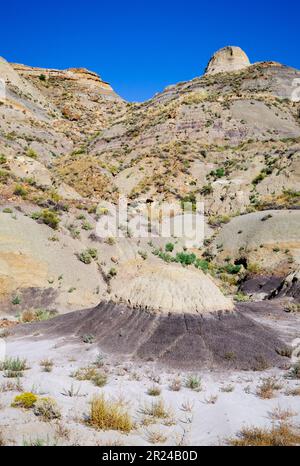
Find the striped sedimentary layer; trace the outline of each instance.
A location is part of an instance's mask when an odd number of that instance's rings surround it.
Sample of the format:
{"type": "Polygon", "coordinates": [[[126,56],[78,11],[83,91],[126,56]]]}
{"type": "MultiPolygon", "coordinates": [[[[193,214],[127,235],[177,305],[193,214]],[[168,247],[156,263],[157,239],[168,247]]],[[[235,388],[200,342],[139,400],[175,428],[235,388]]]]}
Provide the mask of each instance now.
{"type": "Polygon", "coordinates": [[[96,308],[61,315],[48,321],[35,323],[30,325],[19,325],[11,331],[17,335],[32,335],[36,333],[35,340],[49,338],[66,337],[68,343],[72,342],[72,337],[81,342],[84,335],[93,335],[95,344],[99,346],[99,350],[127,359],[148,362],[152,361],[169,367],[182,369],[223,368],[260,370],[273,366],[282,366],[286,364],[287,358],[280,356],[285,346],[272,330],[259,324],[239,311],[227,311],[203,314],[150,312],[144,309],[103,301],[96,308]]]}

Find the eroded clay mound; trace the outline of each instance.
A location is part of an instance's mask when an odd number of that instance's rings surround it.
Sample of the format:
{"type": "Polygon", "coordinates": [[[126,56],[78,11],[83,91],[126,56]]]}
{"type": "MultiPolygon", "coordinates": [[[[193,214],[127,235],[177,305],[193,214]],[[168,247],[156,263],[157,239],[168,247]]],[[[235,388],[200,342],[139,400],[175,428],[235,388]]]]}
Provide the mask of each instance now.
{"type": "Polygon", "coordinates": [[[224,259],[227,255],[236,260],[242,257],[249,263],[257,263],[260,267],[272,272],[272,274],[284,276],[294,270],[296,264],[300,264],[300,243],[299,238],[300,218],[300,214],[299,210],[267,210],[234,217],[229,223],[224,225],[216,237],[213,244],[216,252],[222,245],[222,251],[218,257],[224,259]]]}
{"type": "Polygon", "coordinates": [[[191,270],[178,265],[150,263],[136,263],[132,262],[124,265],[118,273],[117,277],[112,283],[112,299],[123,302],[132,306],[137,306],[146,309],[153,309],[165,312],[180,313],[207,313],[220,310],[233,310],[233,305],[231,300],[225,297],[214,283],[210,277],[199,270],[191,270]]]}
{"type": "Polygon", "coordinates": [[[101,302],[95,309],[74,312],[55,317],[49,321],[17,326],[10,332],[19,336],[37,334],[35,340],[48,338],[67,337],[66,341],[70,343],[70,337],[75,337],[76,341],[81,341],[84,335],[93,335],[95,341],[101,350],[128,359],[157,362],[170,367],[184,369],[219,368],[253,369],[260,370],[268,367],[285,365],[287,359],[278,354],[285,346],[275,335],[272,331],[259,324],[239,312],[222,312],[209,314],[205,316],[190,314],[170,314],[155,313],[109,302],[101,302]]]}

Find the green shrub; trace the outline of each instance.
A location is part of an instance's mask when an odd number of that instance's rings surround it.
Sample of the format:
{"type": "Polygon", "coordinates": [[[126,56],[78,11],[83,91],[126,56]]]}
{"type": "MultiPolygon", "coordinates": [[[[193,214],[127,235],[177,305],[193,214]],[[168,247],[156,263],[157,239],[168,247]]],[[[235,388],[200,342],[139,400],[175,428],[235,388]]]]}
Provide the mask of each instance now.
{"type": "Polygon", "coordinates": [[[207,184],[209,185],[205,185],[201,188],[200,193],[201,194],[205,196],[210,194],[213,193],[213,188],[211,184],[207,184]]]}
{"type": "Polygon", "coordinates": [[[26,156],[31,158],[36,159],[38,157],[36,152],[31,148],[28,148],[26,151],[26,156]]]}
{"type": "Polygon", "coordinates": [[[2,362],[0,364],[0,370],[3,371],[12,371],[17,372],[22,371],[27,369],[26,363],[26,359],[21,359],[18,357],[14,358],[7,358],[2,362]]]}
{"type": "Polygon", "coordinates": [[[175,261],[175,258],[171,255],[170,254],[159,250],[155,250],[154,252],[153,250],[153,254],[158,256],[159,258],[168,263],[171,262],[175,261]]]}
{"type": "Polygon", "coordinates": [[[215,179],[220,178],[224,176],[225,176],[225,169],[223,168],[217,168],[216,170],[212,170],[209,174],[209,176],[213,177],[215,179]]]}
{"type": "Polygon", "coordinates": [[[23,198],[25,198],[27,194],[27,190],[21,185],[17,184],[16,186],[15,184],[14,193],[13,191],[14,194],[23,198]]]}
{"type": "Polygon", "coordinates": [[[91,248],[88,249],[78,254],[78,259],[82,262],[86,264],[90,264],[92,261],[93,260],[97,260],[98,258],[98,256],[97,249],[91,248]]]}
{"type": "Polygon", "coordinates": [[[181,208],[184,210],[189,210],[196,211],[196,198],[194,193],[191,193],[181,199],[181,208]]]}
{"type": "Polygon", "coordinates": [[[11,299],[13,300],[11,301],[13,305],[19,305],[21,302],[21,298],[19,296],[15,296],[11,299]]]}
{"type": "Polygon", "coordinates": [[[5,155],[4,154],[0,154],[0,164],[5,164],[7,161],[7,159],[5,155]]]}
{"type": "Polygon", "coordinates": [[[232,274],[236,274],[240,272],[241,266],[241,265],[228,264],[223,268],[227,273],[232,274]]]}
{"type": "Polygon", "coordinates": [[[201,388],[201,379],[198,377],[194,375],[192,375],[188,377],[185,384],[187,388],[189,388],[193,390],[200,390],[201,388]]]}
{"type": "Polygon", "coordinates": [[[197,258],[194,262],[195,267],[204,271],[205,273],[208,270],[209,266],[209,262],[206,260],[201,259],[197,258]]]}
{"type": "Polygon", "coordinates": [[[87,221],[83,221],[82,224],[82,229],[88,231],[88,230],[92,230],[93,228],[93,226],[87,221]]]}
{"type": "Polygon", "coordinates": [[[266,175],[267,176],[265,172],[261,171],[252,181],[252,184],[255,186],[265,179],[266,175]]]}
{"type": "Polygon", "coordinates": [[[108,273],[108,276],[111,278],[117,275],[117,270],[115,268],[111,268],[108,273]]]}
{"type": "Polygon", "coordinates": [[[9,177],[9,172],[6,170],[2,170],[1,168],[0,173],[0,181],[5,182],[6,182],[9,177]]]}
{"type": "Polygon", "coordinates": [[[89,248],[87,251],[88,253],[92,258],[92,259],[97,260],[98,258],[98,254],[97,249],[93,248],[89,248]]]}
{"type": "Polygon", "coordinates": [[[196,255],[193,253],[189,253],[181,252],[176,254],[175,261],[182,264],[183,265],[190,265],[194,263],[196,259],[196,255]]]}
{"type": "Polygon", "coordinates": [[[230,217],[226,215],[221,215],[217,216],[213,216],[209,217],[208,221],[209,225],[214,226],[219,226],[224,223],[228,223],[230,221],[230,217]]]}
{"type": "Polygon", "coordinates": [[[43,209],[42,211],[33,213],[31,217],[36,220],[39,220],[53,229],[57,229],[59,224],[60,220],[56,213],[51,210],[47,209],[43,209]]]}
{"type": "Polygon", "coordinates": [[[86,334],[82,336],[82,340],[84,343],[91,344],[93,343],[95,339],[94,335],[90,334],[86,334]]]}
{"type": "Polygon", "coordinates": [[[165,250],[168,252],[172,252],[174,249],[174,244],[172,243],[167,243],[165,246],[165,250]]]}
{"type": "Polygon", "coordinates": [[[78,254],[78,256],[79,260],[85,264],[90,264],[92,262],[92,258],[88,252],[86,251],[84,251],[78,254]]]}

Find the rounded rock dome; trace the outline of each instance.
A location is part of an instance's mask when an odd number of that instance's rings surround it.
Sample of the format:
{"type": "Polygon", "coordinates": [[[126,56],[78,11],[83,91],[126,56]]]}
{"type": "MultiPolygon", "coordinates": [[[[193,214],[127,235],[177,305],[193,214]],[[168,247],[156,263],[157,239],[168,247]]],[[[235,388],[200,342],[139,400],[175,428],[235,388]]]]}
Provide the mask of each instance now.
{"type": "Polygon", "coordinates": [[[217,51],[211,58],[206,68],[205,73],[206,75],[210,74],[214,74],[224,72],[231,72],[240,70],[250,66],[250,62],[246,54],[240,47],[232,46],[227,46],[217,51]]]}

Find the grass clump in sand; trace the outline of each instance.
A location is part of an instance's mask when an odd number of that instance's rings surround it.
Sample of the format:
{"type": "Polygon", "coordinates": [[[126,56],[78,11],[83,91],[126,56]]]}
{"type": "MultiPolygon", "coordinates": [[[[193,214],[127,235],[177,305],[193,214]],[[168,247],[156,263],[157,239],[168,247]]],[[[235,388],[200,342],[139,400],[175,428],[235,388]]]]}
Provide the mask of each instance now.
{"type": "Polygon", "coordinates": [[[45,359],[40,361],[40,366],[41,366],[43,371],[46,372],[51,372],[53,368],[54,363],[53,362],[51,359],[45,359]]]}
{"type": "Polygon", "coordinates": [[[38,398],[35,404],[34,403],[33,411],[36,416],[40,416],[44,421],[49,421],[55,419],[60,419],[61,417],[61,413],[58,406],[57,405],[56,401],[54,399],[47,397],[43,397],[45,398],[38,398]]]}
{"type": "Polygon", "coordinates": [[[194,375],[192,375],[187,378],[185,383],[186,387],[191,389],[194,390],[200,391],[201,389],[201,379],[198,377],[194,375]]]}
{"type": "Polygon", "coordinates": [[[16,358],[8,358],[4,360],[4,361],[0,363],[0,371],[4,371],[4,377],[9,378],[18,378],[23,376],[23,371],[27,369],[26,359],[21,359],[18,357],[16,358]]]}
{"type": "Polygon", "coordinates": [[[285,395],[288,396],[300,396],[300,386],[298,386],[293,388],[289,388],[285,391],[285,395]]]}
{"type": "Polygon", "coordinates": [[[289,378],[296,379],[300,379],[300,362],[296,362],[292,367],[288,375],[289,378]]]}
{"type": "Polygon", "coordinates": [[[147,432],[147,441],[152,444],[156,444],[165,443],[167,439],[167,435],[165,435],[162,431],[158,430],[152,430],[147,432]]]}
{"type": "Polygon", "coordinates": [[[273,425],[270,429],[265,428],[251,427],[244,428],[237,434],[237,438],[231,438],[227,440],[227,444],[234,446],[294,446],[300,444],[300,432],[290,425],[282,422],[277,425],[273,425]]]}
{"type": "Polygon", "coordinates": [[[38,399],[36,395],[30,392],[25,392],[21,394],[16,396],[15,396],[14,400],[12,403],[12,407],[19,407],[23,408],[28,409],[32,408],[34,406],[38,399]]]}
{"type": "Polygon", "coordinates": [[[264,379],[263,379],[261,383],[258,387],[256,392],[257,396],[263,399],[270,399],[274,397],[274,392],[275,390],[279,390],[283,387],[282,386],[275,377],[269,377],[264,379]]]}
{"type": "Polygon", "coordinates": [[[0,393],[2,393],[12,391],[22,392],[23,391],[23,387],[20,381],[21,380],[18,380],[14,382],[13,381],[9,381],[3,382],[0,386],[0,393]]]}
{"type": "Polygon", "coordinates": [[[147,390],[147,394],[150,396],[159,396],[161,393],[161,389],[157,386],[154,385],[147,390]]]}
{"type": "Polygon", "coordinates": [[[75,378],[80,381],[88,380],[92,382],[96,386],[100,387],[104,386],[107,382],[107,375],[98,369],[92,366],[87,366],[89,367],[80,368],[73,374],[71,375],[75,378]]]}
{"type": "Polygon", "coordinates": [[[174,378],[171,382],[169,386],[169,389],[172,391],[180,391],[182,387],[181,379],[177,377],[178,378],[174,378]]]}
{"type": "Polygon", "coordinates": [[[161,398],[156,401],[154,401],[150,404],[148,405],[144,405],[141,409],[140,407],[140,411],[143,415],[156,419],[156,418],[161,419],[167,419],[171,417],[171,413],[169,409],[166,407],[164,402],[162,398],[161,398]]]}
{"type": "Polygon", "coordinates": [[[89,424],[94,427],[103,430],[114,430],[121,431],[126,433],[130,432],[133,428],[133,423],[131,418],[129,414],[119,401],[110,401],[105,398],[103,394],[99,395],[101,396],[97,396],[92,399],[91,404],[89,420],[89,424]]]}

